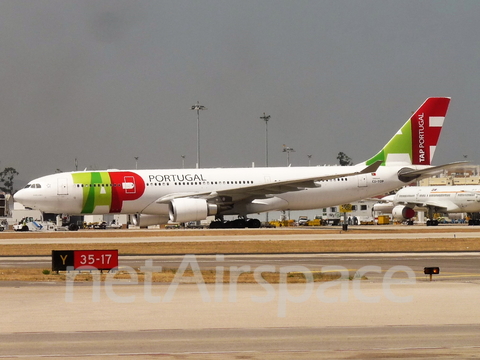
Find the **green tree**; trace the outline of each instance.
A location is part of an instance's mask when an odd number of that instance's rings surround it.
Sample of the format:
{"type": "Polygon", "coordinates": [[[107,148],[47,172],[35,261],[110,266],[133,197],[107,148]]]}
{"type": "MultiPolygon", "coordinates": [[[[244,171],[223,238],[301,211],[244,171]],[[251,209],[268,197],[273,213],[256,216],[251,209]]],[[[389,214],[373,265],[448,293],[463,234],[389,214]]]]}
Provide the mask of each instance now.
{"type": "Polygon", "coordinates": [[[7,167],[1,172],[0,173],[0,190],[6,193],[13,194],[13,178],[19,174],[13,167],[7,167]]]}
{"type": "Polygon", "coordinates": [[[343,166],[353,165],[352,159],[345,154],[346,153],[340,152],[339,152],[337,156],[338,161],[339,159],[339,163],[342,167],[343,166]]]}

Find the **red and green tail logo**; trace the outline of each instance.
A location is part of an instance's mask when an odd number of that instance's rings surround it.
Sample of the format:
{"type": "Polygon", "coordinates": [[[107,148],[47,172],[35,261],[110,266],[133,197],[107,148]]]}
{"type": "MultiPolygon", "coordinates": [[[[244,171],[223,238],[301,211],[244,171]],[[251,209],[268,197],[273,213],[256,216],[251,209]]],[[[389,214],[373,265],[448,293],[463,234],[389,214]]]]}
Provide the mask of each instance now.
{"type": "Polygon", "coordinates": [[[382,166],[389,162],[406,163],[414,165],[431,165],[447,111],[451,98],[443,97],[438,98],[428,98],[380,152],[366,162],[368,166],[378,160],[383,160],[382,166]]]}

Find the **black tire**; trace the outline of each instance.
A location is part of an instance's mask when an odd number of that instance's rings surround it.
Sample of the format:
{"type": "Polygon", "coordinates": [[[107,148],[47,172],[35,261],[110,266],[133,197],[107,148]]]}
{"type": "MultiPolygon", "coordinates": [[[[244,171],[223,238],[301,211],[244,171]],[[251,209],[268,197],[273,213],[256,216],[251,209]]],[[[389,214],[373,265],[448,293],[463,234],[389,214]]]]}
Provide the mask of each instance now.
{"type": "Polygon", "coordinates": [[[250,228],[259,228],[261,227],[261,223],[260,220],[256,219],[248,219],[246,223],[247,227],[250,228]]]}
{"type": "Polygon", "coordinates": [[[234,228],[245,228],[246,226],[246,221],[243,219],[237,219],[227,222],[230,226],[227,227],[234,228]]]}
{"type": "Polygon", "coordinates": [[[212,221],[209,226],[210,229],[216,229],[223,228],[224,226],[223,222],[221,221],[212,221]]]}
{"type": "Polygon", "coordinates": [[[72,223],[68,225],[68,230],[71,231],[78,231],[79,229],[78,225],[73,223],[72,223]]]}

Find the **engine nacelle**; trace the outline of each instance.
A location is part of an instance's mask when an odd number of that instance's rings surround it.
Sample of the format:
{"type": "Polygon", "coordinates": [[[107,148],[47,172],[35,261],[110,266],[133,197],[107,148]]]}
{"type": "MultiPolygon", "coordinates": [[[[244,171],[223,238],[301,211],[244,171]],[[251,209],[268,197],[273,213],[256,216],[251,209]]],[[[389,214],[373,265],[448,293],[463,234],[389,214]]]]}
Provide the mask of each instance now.
{"type": "Polygon", "coordinates": [[[136,226],[143,228],[147,227],[151,225],[158,225],[167,223],[169,219],[167,216],[163,215],[150,215],[140,214],[136,214],[131,216],[132,223],[136,226]]]}
{"type": "Polygon", "coordinates": [[[405,220],[413,218],[415,215],[415,211],[411,208],[406,206],[400,205],[396,205],[392,210],[392,215],[393,219],[400,220],[405,220]]]}
{"type": "Polygon", "coordinates": [[[217,214],[218,210],[218,206],[214,204],[210,204],[204,199],[183,198],[173,199],[170,203],[169,212],[170,220],[174,222],[184,222],[202,220],[206,219],[208,216],[217,214]]]}
{"type": "Polygon", "coordinates": [[[391,213],[394,207],[392,202],[388,202],[386,203],[377,203],[373,205],[373,211],[375,211],[385,213],[391,213]]]}

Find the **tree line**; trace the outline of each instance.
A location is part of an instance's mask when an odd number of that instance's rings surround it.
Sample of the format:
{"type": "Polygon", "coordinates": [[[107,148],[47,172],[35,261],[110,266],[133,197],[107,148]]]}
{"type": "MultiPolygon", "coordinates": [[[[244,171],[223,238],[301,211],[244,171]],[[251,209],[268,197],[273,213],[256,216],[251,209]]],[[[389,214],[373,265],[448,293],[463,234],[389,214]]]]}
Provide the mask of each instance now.
{"type": "Polygon", "coordinates": [[[15,168],[11,167],[7,167],[2,171],[0,173],[0,191],[10,194],[13,194],[14,177],[20,174],[18,172],[15,168]]]}

